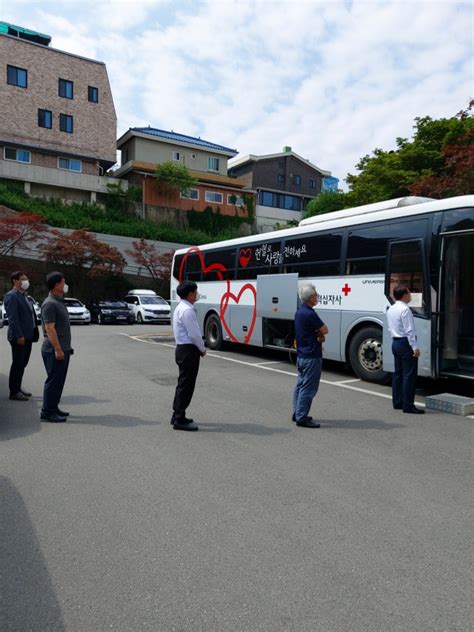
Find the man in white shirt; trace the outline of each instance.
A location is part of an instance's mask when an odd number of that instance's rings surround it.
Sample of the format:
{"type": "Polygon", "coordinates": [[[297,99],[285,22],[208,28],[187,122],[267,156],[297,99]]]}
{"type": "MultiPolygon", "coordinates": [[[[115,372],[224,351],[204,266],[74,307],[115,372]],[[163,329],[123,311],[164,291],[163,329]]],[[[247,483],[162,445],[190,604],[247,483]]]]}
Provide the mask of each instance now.
{"type": "Polygon", "coordinates": [[[408,288],[404,286],[396,286],[393,292],[396,302],[388,309],[387,314],[388,329],[392,338],[392,350],[395,362],[395,370],[392,382],[392,392],[393,408],[403,409],[403,413],[424,414],[424,410],[414,407],[418,360],[420,353],[417,344],[417,340],[414,319],[408,304],[411,300],[411,294],[408,288]]]}
{"type": "Polygon", "coordinates": [[[199,297],[196,282],[186,281],[177,286],[177,293],[181,300],[173,313],[173,331],[176,343],[176,350],[175,359],[180,371],[173,404],[173,414],[170,422],[175,430],[197,431],[198,427],[192,419],[186,418],[185,413],[192,399],[199,368],[200,358],[205,356],[206,352],[201,332],[193,306],[199,297]]]}

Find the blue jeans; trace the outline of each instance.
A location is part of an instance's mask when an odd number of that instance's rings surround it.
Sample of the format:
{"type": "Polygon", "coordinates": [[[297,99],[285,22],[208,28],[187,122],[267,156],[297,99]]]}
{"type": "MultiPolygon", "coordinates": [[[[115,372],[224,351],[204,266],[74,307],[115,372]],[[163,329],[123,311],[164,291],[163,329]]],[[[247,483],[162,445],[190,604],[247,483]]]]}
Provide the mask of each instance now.
{"type": "Polygon", "coordinates": [[[297,422],[302,420],[309,415],[312,401],[318,391],[321,376],[322,364],[322,358],[297,358],[297,364],[298,376],[293,395],[293,415],[297,422]]]}
{"type": "Polygon", "coordinates": [[[47,378],[44,385],[42,414],[56,414],[57,412],[67,374],[70,356],[70,352],[66,350],[64,360],[56,360],[54,352],[43,352],[42,353],[43,362],[47,373],[47,378]]]}

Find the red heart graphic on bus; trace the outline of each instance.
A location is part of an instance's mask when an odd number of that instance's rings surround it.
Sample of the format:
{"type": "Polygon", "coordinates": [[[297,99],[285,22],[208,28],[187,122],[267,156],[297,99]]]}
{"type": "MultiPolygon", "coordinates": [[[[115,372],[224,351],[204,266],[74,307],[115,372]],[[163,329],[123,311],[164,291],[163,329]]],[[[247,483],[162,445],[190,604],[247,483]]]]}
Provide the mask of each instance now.
{"type": "Polygon", "coordinates": [[[188,249],[181,262],[179,272],[179,282],[181,283],[183,279],[184,264],[187,258],[191,253],[195,252],[199,258],[202,270],[204,274],[213,271],[217,271],[217,274],[220,281],[224,279],[222,272],[227,272],[227,268],[222,264],[218,263],[214,263],[206,267],[204,262],[204,258],[202,252],[198,246],[194,246],[188,249]]]}
{"type": "Polygon", "coordinates": [[[240,264],[243,268],[247,267],[248,263],[250,262],[251,256],[251,248],[247,248],[245,249],[240,249],[239,254],[239,260],[240,264]]]}
{"type": "Polygon", "coordinates": [[[237,295],[230,291],[230,282],[227,280],[227,291],[222,295],[220,305],[220,319],[224,328],[232,341],[237,343],[240,342],[233,334],[225,319],[225,315],[230,298],[237,303],[239,303],[241,297],[245,291],[250,290],[254,297],[253,306],[253,312],[251,322],[247,333],[243,341],[244,345],[248,343],[252,335],[255,326],[257,313],[256,310],[256,298],[257,296],[256,291],[253,285],[249,283],[244,284],[237,295]]]}

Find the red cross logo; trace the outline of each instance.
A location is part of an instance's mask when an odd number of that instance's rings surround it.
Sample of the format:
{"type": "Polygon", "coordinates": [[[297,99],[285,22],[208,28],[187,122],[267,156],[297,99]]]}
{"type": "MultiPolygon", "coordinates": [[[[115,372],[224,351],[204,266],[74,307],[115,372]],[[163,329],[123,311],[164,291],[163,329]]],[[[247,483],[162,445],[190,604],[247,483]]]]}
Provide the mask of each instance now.
{"type": "Polygon", "coordinates": [[[343,286],[342,291],[347,298],[348,295],[350,291],[351,293],[351,289],[348,285],[346,281],[344,288],[343,286]]]}

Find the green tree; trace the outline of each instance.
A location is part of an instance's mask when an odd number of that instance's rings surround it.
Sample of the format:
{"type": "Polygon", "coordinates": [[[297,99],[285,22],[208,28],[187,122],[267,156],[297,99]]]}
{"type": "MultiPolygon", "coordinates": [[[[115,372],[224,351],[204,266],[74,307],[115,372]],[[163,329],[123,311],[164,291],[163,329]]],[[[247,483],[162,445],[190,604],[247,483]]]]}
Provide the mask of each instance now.
{"type": "Polygon", "coordinates": [[[345,194],[340,190],[335,191],[323,191],[315,198],[310,201],[307,205],[304,218],[340,210],[345,207],[345,194]]]}
{"type": "Polygon", "coordinates": [[[159,190],[164,193],[171,193],[177,189],[183,194],[187,193],[192,185],[196,183],[197,179],[193,177],[187,167],[183,165],[175,163],[171,161],[166,161],[156,166],[155,176],[159,190]]]}
{"type": "Polygon", "coordinates": [[[466,135],[474,128],[474,120],[469,111],[472,106],[450,118],[433,119],[429,117],[419,117],[415,119],[413,139],[396,138],[396,150],[387,151],[375,148],[372,155],[365,155],[356,166],[359,174],[348,174],[346,179],[350,190],[345,197],[345,206],[356,206],[373,202],[410,195],[412,185],[422,179],[429,177],[439,177],[444,175],[448,166],[445,148],[457,143],[464,144],[466,135]]]}

